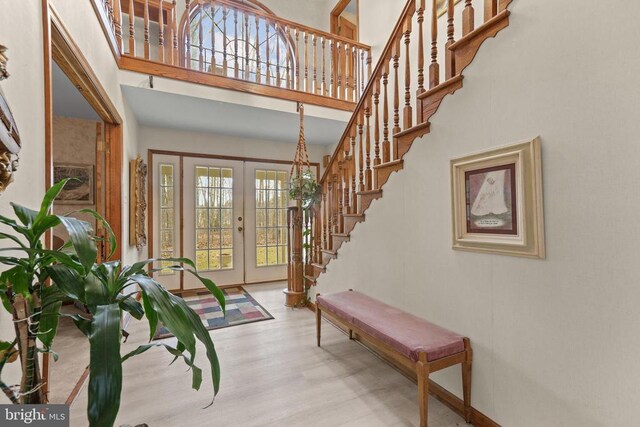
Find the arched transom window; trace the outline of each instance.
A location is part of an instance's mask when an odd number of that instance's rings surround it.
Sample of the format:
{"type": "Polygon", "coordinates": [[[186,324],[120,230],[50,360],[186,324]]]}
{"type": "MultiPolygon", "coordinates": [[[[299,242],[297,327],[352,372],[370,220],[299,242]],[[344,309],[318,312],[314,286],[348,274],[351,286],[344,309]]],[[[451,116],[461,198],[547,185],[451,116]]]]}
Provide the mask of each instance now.
{"type": "Polygon", "coordinates": [[[213,1],[200,4],[194,2],[190,8],[188,24],[183,26],[183,46],[187,47],[185,57],[186,67],[221,75],[269,85],[290,88],[294,73],[292,57],[292,45],[287,34],[289,29],[268,19],[269,14],[257,10],[253,10],[245,4],[234,4],[228,1],[213,1]]]}

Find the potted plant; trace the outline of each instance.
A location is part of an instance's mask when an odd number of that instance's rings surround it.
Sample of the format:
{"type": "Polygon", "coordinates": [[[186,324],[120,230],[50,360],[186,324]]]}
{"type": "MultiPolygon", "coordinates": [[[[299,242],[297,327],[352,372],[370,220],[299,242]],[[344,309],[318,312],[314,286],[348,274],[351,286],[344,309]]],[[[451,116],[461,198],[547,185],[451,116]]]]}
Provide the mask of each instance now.
{"type": "MultiPolygon", "coordinates": [[[[0,296],[3,306],[12,316],[15,326],[15,337],[9,341],[0,341],[0,387],[8,399],[15,404],[43,403],[41,371],[38,362],[38,353],[48,353],[57,359],[51,348],[55,337],[60,316],[69,316],[90,342],[90,354],[87,414],[91,426],[113,426],[119,409],[122,384],[122,362],[157,346],[163,347],[178,359],[182,359],[192,370],[192,388],[199,389],[202,381],[202,370],[195,364],[196,340],[205,345],[215,395],[219,391],[220,368],[213,342],[197,314],[180,298],[167,291],[148,274],[147,267],[155,260],[145,260],[126,267],[118,261],[97,263],[96,237],[89,223],[69,216],[52,215],[51,208],[54,200],[68,180],[64,180],[49,188],[38,211],[12,203],[16,220],[0,215],[0,223],[10,230],[0,232],[0,238],[11,245],[0,249],[0,263],[9,268],[0,275],[0,296]],[[120,320],[124,311],[139,320],[146,316],[150,327],[150,341],[124,356],[119,352],[122,335],[120,320]],[[62,224],[69,234],[69,241],[58,250],[45,249],[41,238],[54,227],[62,224]],[[2,369],[9,363],[21,363],[22,376],[20,385],[11,386],[2,382],[2,369]],[[177,345],[173,347],[165,343],[150,343],[159,321],[177,338],[177,345]],[[64,299],[86,305],[90,314],[85,316],[61,314],[60,309],[64,299]],[[134,297],[140,293],[141,302],[134,297]]],[[[190,259],[177,258],[159,260],[173,262],[172,270],[183,270],[195,275],[216,298],[224,311],[224,295],[212,281],[198,275],[194,264],[190,259]]],[[[110,227],[97,212],[84,209],[80,212],[90,213],[107,230],[112,256],[116,241],[110,227]]]]}
{"type": "Polygon", "coordinates": [[[306,168],[301,174],[292,176],[290,183],[290,198],[293,200],[297,200],[301,201],[302,207],[305,210],[310,209],[315,203],[319,201],[320,194],[320,186],[309,168],[306,168]]]}

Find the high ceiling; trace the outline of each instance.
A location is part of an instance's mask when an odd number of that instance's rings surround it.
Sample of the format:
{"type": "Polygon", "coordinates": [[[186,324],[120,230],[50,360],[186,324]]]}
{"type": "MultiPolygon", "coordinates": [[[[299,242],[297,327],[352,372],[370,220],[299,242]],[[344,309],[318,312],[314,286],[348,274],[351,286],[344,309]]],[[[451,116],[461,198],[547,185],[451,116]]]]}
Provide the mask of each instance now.
{"type": "MultiPolygon", "coordinates": [[[[299,127],[299,116],[293,107],[291,113],[246,105],[234,104],[161,91],[142,87],[122,86],[123,93],[129,105],[132,109],[140,125],[175,129],[205,133],[210,133],[272,141],[296,143],[298,139],[299,127]]],[[[345,128],[346,123],[338,120],[307,116],[304,121],[306,142],[310,144],[328,145],[337,143],[345,128]]]]}

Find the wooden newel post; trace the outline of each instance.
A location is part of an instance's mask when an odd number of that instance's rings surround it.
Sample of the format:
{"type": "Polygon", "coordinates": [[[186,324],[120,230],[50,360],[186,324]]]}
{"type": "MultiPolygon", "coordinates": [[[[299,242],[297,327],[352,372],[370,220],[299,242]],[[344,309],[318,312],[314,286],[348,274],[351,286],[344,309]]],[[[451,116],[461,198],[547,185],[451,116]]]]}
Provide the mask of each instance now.
{"type": "Polygon", "coordinates": [[[305,297],[303,268],[304,270],[303,259],[303,234],[302,230],[303,226],[302,210],[301,201],[297,200],[297,206],[288,208],[287,213],[288,239],[288,251],[289,255],[288,272],[288,287],[283,291],[285,294],[285,305],[288,307],[295,307],[300,306],[304,303],[305,297]]]}

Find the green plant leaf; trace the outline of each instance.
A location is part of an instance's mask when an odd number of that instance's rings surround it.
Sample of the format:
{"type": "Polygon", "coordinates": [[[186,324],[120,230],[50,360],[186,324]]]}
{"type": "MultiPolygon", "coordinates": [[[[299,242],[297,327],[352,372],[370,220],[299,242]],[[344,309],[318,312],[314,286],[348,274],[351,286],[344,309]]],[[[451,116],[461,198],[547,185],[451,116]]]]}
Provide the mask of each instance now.
{"type": "Polygon", "coordinates": [[[107,233],[107,239],[109,243],[109,247],[110,249],[109,253],[106,258],[109,259],[114,253],[117,247],[117,240],[115,234],[112,229],[110,225],[97,211],[90,209],[82,209],[78,212],[89,214],[91,215],[103,226],[107,233]]]}
{"type": "Polygon", "coordinates": [[[38,212],[34,222],[39,223],[50,211],[52,206],[55,199],[59,194],[71,178],[65,178],[51,186],[46,192],[41,203],[40,211],[38,212]]]}
{"type": "Polygon", "coordinates": [[[59,320],[59,314],[62,303],[62,296],[58,290],[57,286],[53,285],[42,288],[42,309],[39,320],[39,330],[38,337],[45,347],[46,350],[49,351],[57,331],[59,320]]]}
{"type": "Polygon", "coordinates": [[[32,226],[38,214],[38,212],[20,205],[10,202],[11,205],[16,215],[23,225],[30,227],[32,226]]]}
{"type": "Polygon", "coordinates": [[[89,223],[70,217],[60,216],[58,217],[67,230],[76,253],[81,264],[84,268],[88,273],[96,261],[97,257],[97,249],[92,229],[89,223]]]}
{"type": "Polygon", "coordinates": [[[142,298],[144,311],[149,323],[150,335],[149,340],[150,342],[153,338],[157,329],[158,320],[158,316],[147,296],[146,293],[142,292],[142,298]]]}
{"type": "Polygon", "coordinates": [[[84,279],[74,269],[62,264],[57,264],[46,268],[49,275],[58,287],[58,289],[68,297],[74,300],[85,302],[85,294],[84,279]]]}
{"type": "Polygon", "coordinates": [[[142,306],[140,303],[130,296],[123,296],[118,298],[118,302],[121,309],[128,312],[135,318],[140,321],[144,315],[144,311],[142,306]]]}
{"type": "Polygon", "coordinates": [[[95,275],[92,273],[84,278],[85,282],[84,286],[85,290],[85,303],[93,314],[97,306],[109,304],[112,302],[106,285],[95,275]]]}
{"type": "Polygon", "coordinates": [[[17,294],[21,294],[26,297],[30,295],[30,277],[25,269],[21,266],[17,266],[5,271],[0,274],[0,281],[11,285],[13,293],[17,294]]]}
{"type": "Polygon", "coordinates": [[[211,377],[214,388],[214,395],[218,393],[220,378],[220,367],[213,343],[209,334],[198,315],[180,298],[171,294],[151,278],[145,275],[135,275],[130,278],[140,286],[141,290],[149,299],[149,303],[156,312],[159,320],[171,332],[190,354],[189,365],[193,364],[196,352],[195,337],[205,345],[211,370],[211,377]]]}
{"type": "Polygon", "coordinates": [[[122,369],[120,353],[120,309],[118,304],[99,305],[91,322],[91,331],[89,336],[90,346],[90,375],[88,389],[88,415],[90,427],[113,427],[119,409],[122,384],[122,369]]]}
{"type": "Polygon", "coordinates": [[[34,239],[39,239],[44,233],[60,224],[60,220],[58,216],[54,215],[49,215],[39,219],[37,218],[32,228],[33,232],[34,239]]]}

